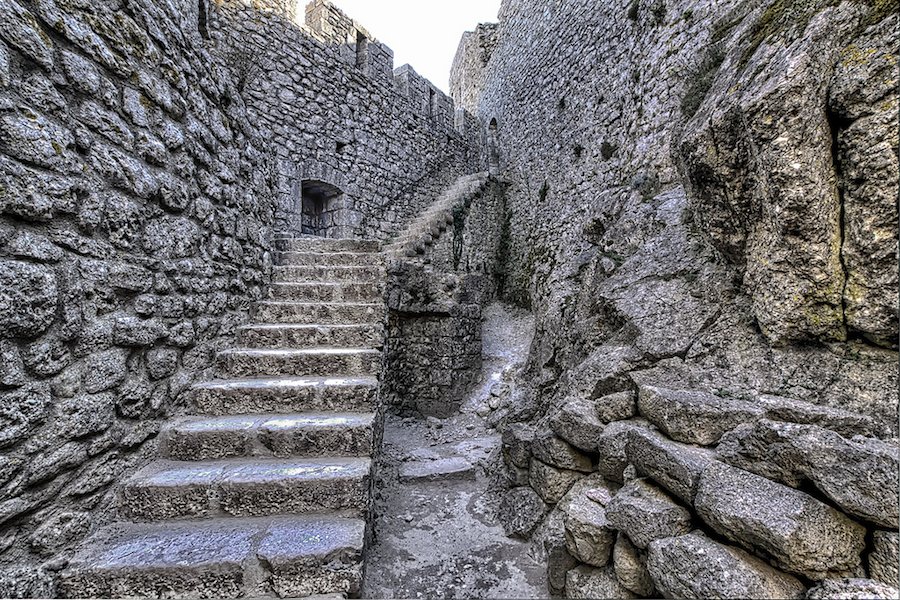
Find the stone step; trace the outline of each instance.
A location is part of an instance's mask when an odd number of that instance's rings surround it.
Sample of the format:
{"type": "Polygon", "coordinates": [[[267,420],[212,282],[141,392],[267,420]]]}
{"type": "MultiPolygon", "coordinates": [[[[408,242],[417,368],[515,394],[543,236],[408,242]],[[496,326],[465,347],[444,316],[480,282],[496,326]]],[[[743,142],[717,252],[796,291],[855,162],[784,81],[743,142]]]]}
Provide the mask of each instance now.
{"type": "Polygon", "coordinates": [[[292,324],[254,324],[238,328],[238,341],[243,347],[254,348],[277,348],[346,347],[379,348],[383,346],[384,334],[384,326],[373,324],[351,325],[314,325],[292,324]]]}
{"type": "Polygon", "coordinates": [[[374,413],[302,413],[298,414],[278,414],[186,417],[167,423],[160,435],[160,452],[164,458],[183,461],[199,461],[251,456],[286,458],[290,457],[369,456],[373,453],[374,413]]]}
{"type": "Polygon", "coordinates": [[[277,237],[272,241],[276,251],[317,252],[368,252],[375,253],[379,251],[380,243],[376,240],[323,238],[312,236],[303,236],[299,237],[277,237]]]}
{"type": "Polygon", "coordinates": [[[381,372],[381,353],[377,350],[357,348],[331,348],[321,347],[305,349],[233,349],[220,352],[217,356],[217,370],[221,376],[237,378],[263,376],[323,376],[334,375],[357,376],[375,376],[381,372]]]}
{"type": "Polygon", "coordinates": [[[317,266],[274,266],[273,271],[273,281],[277,283],[293,283],[334,281],[347,282],[382,282],[386,276],[385,268],[379,265],[359,266],[317,266]]]}
{"type": "Polygon", "coordinates": [[[378,265],[383,263],[383,258],[380,253],[366,252],[324,252],[308,251],[304,252],[292,251],[278,252],[277,263],[284,266],[312,266],[316,265],[329,266],[359,266],[378,265]]]}
{"type": "Polygon", "coordinates": [[[58,578],[62,597],[77,598],[165,597],[190,599],[257,597],[274,594],[281,597],[302,597],[315,594],[358,593],[361,582],[365,521],[330,515],[301,515],[292,517],[220,519],[197,522],[170,522],[154,524],[117,523],[102,529],[86,540],[58,578]]]}
{"type": "Polygon", "coordinates": [[[352,302],[377,303],[383,300],[385,288],[382,282],[316,282],[312,283],[275,283],[270,286],[269,297],[277,301],[323,302],[329,303],[336,302],[352,302]]]}
{"type": "Polygon", "coordinates": [[[122,515],[134,521],[154,521],[184,518],[210,518],[222,516],[239,517],[341,511],[344,516],[361,516],[366,513],[371,464],[369,458],[340,457],[328,458],[257,459],[251,458],[190,462],[159,460],[142,469],[123,485],[119,508],[122,515]]]}
{"type": "Polygon", "coordinates": [[[252,317],[256,322],[267,324],[280,323],[303,324],[366,324],[381,323],[385,319],[386,309],[383,303],[354,303],[286,302],[264,301],[255,303],[251,312],[252,317]]]}
{"type": "Polygon", "coordinates": [[[225,415],[335,411],[346,412],[368,412],[375,409],[379,382],[373,377],[283,377],[279,378],[251,378],[209,381],[194,385],[190,394],[194,413],[202,415],[225,415]]]}

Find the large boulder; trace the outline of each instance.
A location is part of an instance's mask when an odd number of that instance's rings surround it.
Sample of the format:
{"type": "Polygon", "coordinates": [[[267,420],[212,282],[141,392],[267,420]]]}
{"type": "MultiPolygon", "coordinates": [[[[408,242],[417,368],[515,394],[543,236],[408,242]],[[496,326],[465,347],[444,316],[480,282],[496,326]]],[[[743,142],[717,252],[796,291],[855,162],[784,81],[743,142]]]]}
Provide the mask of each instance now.
{"type": "Polygon", "coordinates": [[[806,494],[746,471],[720,463],[713,463],[703,472],[695,501],[696,513],[715,530],[736,543],[771,556],[781,568],[817,580],[854,570],[861,562],[860,555],[865,546],[865,528],[854,522],[838,511],[806,494]]]}
{"type": "Polygon", "coordinates": [[[610,559],[612,548],[615,542],[615,532],[607,517],[605,507],[585,494],[581,494],[564,508],[565,515],[565,528],[566,544],[570,554],[580,561],[589,565],[600,567],[607,565],[610,559]]]}
{"type": "Polygon", "coordinates": [[[717,443],[723,434],[738,425],[764,417],[764,410],[756,405],[745,401],[721,397],[702,391],[673,390],[646,385],[640,385],[638,397],[638,408],[641,415],[652,423],[674,440],[685,443],[701,445],[711,445],[717,443]]]}
{"type": "Polygon", "coordinates": [[[742,426],[727,434],[718,448],[719,458],[736,466],[796,487],[806,481],[810,482],[845,512],[885,527],[895,527],[900,517],[900,502],[897,495],[897,483],[900,478],[900,445],[875,439],[858,437],[848,441],[835,432],[812,425],[800,425],[764,420],[759,422],[742,426]]]}
{"type": "Polygon", "coordinates": [[[691,530],[691,516],[689,511],[676,503],[663,491],[645,480],[638,479],[627,483],[607,505],[606,515],[613,528],[620,530],[639,548],[644,549],[654,540],[688,534],[691,530]]]}
{"type": "Polygon", "coordinates": [[[795,599],[802,598],[805,588],[799,580],[775,569],[766,563],[737,548],[724,545],[711,540],[704,536],[694,533],[678,537],[658,540],[650,545],[647,563],[648,570],[657,588],[665,597],[704,600],[711,598],[764,598],[795,599]]]}

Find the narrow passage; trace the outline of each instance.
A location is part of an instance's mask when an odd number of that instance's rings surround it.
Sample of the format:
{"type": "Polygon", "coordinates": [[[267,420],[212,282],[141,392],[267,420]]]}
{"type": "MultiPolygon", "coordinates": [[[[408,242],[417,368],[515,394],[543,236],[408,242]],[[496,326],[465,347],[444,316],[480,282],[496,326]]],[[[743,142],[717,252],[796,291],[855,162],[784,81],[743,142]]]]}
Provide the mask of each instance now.
{"type": "Polygon", "coordinates": [[[533,318],[524,311],[496,303],[486,308],[483,329],[483,377],[464,404],[462,413],[446,420],[386,416],[382,455],[376,481],[376,539],[369,554],[363,592],[364,598],[543,598],[547,596],[545,565],[532,559],[530,543],[507,537],[497,518],[500,436],[488,423],[502,409],[505,391],[515,369],[524,361],[533,335],[533,318]]]}

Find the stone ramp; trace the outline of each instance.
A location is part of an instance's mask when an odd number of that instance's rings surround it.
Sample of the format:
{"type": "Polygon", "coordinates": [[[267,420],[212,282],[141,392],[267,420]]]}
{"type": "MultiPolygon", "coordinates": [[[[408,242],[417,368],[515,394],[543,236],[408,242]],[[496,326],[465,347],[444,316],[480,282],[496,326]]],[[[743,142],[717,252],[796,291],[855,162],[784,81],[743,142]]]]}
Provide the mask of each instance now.
{"type": "Polygon", "coordinates": [[[372,241],[282,237],[275,241],[280,256],[269,298],[251,307],[251,323],[238,330],[237,346],[216,356],[216,379],[198,384],[191,391],[191,414],[168,422],[159,436],[159,458],[124,482],[118,499],[121,521],[103,529],[86,541],[61,577],[61,588],[67,597],[280,598],[359,593],[370,498],[372,459],[380,428],[377,401],[386,311],[383,302],[383,259],[372,241]]]}

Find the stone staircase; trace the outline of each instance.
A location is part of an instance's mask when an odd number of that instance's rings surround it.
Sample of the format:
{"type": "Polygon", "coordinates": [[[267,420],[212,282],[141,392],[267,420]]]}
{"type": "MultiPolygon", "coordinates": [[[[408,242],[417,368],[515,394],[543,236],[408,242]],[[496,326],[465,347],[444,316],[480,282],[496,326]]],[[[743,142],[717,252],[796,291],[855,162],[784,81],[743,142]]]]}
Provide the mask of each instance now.
{"type": "Polygon", "coordinates": [[[167,423],[160,435],[158,459],[125,482],[119,498],[120,521],[99,531],[84,543],[61,576],[60,589],[67,597],[231,598],[296,597],[343,592],[352,596],[359,592],[370,504],[371,458],[380,438],[377,399],[384,331],[383,260],[374,241],[284,237],[275,241],[281,254],[268,299],[253,306],[253,323],[238,330],[238,347],[218,354],[216,366],[219,379],[199,384],[192,391],[193,414],[167,423]]]}

